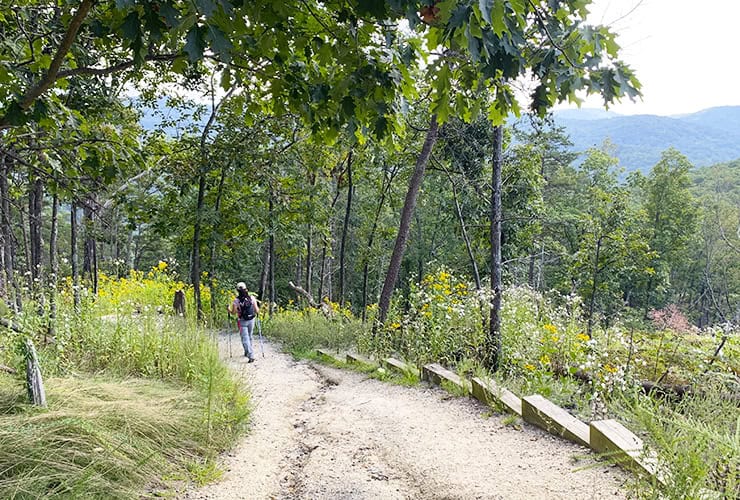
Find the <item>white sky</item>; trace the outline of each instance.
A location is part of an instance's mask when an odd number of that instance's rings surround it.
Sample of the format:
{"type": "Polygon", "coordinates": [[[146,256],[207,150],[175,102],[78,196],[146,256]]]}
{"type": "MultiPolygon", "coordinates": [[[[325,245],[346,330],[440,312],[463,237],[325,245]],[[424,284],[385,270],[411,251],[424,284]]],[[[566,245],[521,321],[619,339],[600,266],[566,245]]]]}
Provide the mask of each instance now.
{"type": "MultiPolygon", "coordinates": [[[[740,104],[740,0],[593,0],[590,10],[589,24],[607,24],[618,35],[617,39],[622,48],[622,59],[634,69],[642,84],[643,99],[633,103],[627,99],[610,107],[612,111],[623,114],[652,114],[665,115],[689,113],[716,106],[740,104]]],[[[601,101],[597,98],[589,98],[583,107],[601,107],[601,101]]],[[[558,109],[576,107],[560,105],[558,109]]]]}

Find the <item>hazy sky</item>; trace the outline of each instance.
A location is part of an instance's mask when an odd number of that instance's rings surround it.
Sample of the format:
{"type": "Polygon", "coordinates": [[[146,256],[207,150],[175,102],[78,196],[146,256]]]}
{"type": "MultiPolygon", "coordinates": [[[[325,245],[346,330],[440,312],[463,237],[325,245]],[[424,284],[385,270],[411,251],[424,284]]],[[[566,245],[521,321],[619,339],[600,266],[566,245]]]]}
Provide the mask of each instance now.
{"type": "MultiPolygon", "coordinates": [[[[593,24],[608,24],[618,35],[618,40],[623,50],[623,59],[634,69],[643,86],[643,99],[634,103],[627,100],[609,109],[624,114],[654,114],[665,115],[695,112],[705,108],[726,105],[740,105],[740,0],[593,0],[589,22],[593,24]]],[[[583,107],[597,107],[601,102],[597,99],[590,99],[583,107]]]]}

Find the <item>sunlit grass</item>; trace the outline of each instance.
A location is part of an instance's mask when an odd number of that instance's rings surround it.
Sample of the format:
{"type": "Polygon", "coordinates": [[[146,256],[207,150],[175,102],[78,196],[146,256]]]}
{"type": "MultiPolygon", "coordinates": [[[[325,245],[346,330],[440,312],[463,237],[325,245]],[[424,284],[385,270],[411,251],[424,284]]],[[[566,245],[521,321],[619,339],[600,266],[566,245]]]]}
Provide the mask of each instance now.
{"type": "Polygon", "coordinates": [[[136,378],[120,379],[79,375],[46,379],[49,409],[38,409],[17,403],[24,393],[23,385],[3,378],[0,393],[0,498],[62,497],[67,498],[139,498],[146,488],[162,489],[166,487],[161,478],[187,469],[192,464],[207,461],[230,443],[238,432],[237,427],[219,427],[217,436],[208,431],[205,399],[208,395],[166,382],[136,378]]]}

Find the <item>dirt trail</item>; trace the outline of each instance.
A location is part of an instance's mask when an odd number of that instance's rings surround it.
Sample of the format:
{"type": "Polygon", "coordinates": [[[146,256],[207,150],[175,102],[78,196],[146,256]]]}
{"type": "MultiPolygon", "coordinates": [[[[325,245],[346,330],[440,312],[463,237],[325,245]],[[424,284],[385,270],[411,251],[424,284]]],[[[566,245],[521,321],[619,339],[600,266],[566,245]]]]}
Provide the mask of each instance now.
{"type": "MultiPolygon", "coordinates": [[[[553,437],[529,425],[520,430],[502,424],[502,417],[488,415],[488,409],[472,400],[451,397],[440,389],[424,387],[408,388],[380,382],[359,373],[295,361],[265,342],[265,357],[258,355],[256,363],[246,364],[236,337],[232,339],[231,367],[244,376],[251,389],[255,406],[251,432],[237,448],[224,457],[225,476],[220,482],[186,492],[186,499],[447,499],[582,499],[625,498],[621,486],[627,477],[615,467],[594,464],[588,450],[553,437]]],[[[222,338],[222,351],[228,359],[228,343],[222,338]]]]}

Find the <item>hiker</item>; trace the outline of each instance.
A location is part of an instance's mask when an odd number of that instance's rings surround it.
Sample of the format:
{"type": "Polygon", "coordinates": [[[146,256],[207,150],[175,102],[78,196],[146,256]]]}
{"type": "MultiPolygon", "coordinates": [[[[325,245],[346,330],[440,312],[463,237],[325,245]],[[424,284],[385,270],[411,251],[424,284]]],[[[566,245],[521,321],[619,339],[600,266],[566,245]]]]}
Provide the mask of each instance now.
{"type": "Polygon", "coordinates": [[[248,362],[251,363],[255,361],[252,343],[252,335],[254,328],[255,318],[259,313],[259,307],[255,298],[250,295],[245,282],[239,282],[236,286],[237,296],[234,300],[228,307],[228,312],[233,315],[236,315],[242,343],[244,348],[245,356],[248,357],[248,362]]]}

